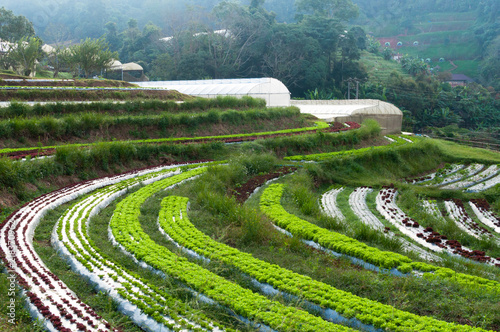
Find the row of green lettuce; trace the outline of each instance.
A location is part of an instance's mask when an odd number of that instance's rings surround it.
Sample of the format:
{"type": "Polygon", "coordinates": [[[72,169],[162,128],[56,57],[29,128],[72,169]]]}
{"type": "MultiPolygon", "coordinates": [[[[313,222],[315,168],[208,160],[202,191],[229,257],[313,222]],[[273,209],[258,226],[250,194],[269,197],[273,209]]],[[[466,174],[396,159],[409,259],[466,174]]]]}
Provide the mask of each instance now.
{"type": "Polygon", "coordinates": [[[182,101],[162,100],[144,100],[119,102],[107,101],[99,101],[83,103],[62,102],[29,104],[20,102],[13,102],[7,107],[0,108],[0,119],[19,117],[46,116],[44,115],[60,116],[66,114],[73,114],[87,112],[98,112],[102,113],[106,112],[110,113],[121,112],[125,114],[150,113],[156,113],[160,111],[173,113],[207,111],[213,109],[219,110],[228,109],[241,109],[256,108],[263,109],[267,106],[265,100],[245,96],[241,98],[226,96],[220,96],[216,98],[194,98],[182,101]]]}
{"type": "Polygon", "coordinates": [[[293,119],[297,125],[302,125],[306,120],[300,116],[300,110],[294,106],[285,108],[279,108],[236,110],[228,110],[224,111],[214,110],[198,113],[177,113],[163,112],[154,114],[138,115],[129,114],[115,115],[93,112],[65,115],[58,117],[48,115],[41,117],[18,117],[0,120],[0,139],[16,138],[21,137],[35,139],[42,137],[49,139],[59,139],[71,137],[86,137],[97,131],[106,133],[112,130],[122,130],[132,128],[152,130],[158,130],[159,132],[176,131],[180,128],[192,129],[210,125],[239,126],[246,124],[260,123],[262,121],[271,121],[293,119]]]}
{"type": "MultiPolygon", "coordinates": [[[[191,141],[205,141],[203,140],[211,141],[242,138],[253,137],[261,137],[271,135],[276,135],[297,133],[318,130],[323,130],[329,128],[329,124],[323,121],[315,122],[315,126],[301,128],[262,132],[243,134],[220,135],[216,136],[207,136],[189,137],[171,138],[149,139],[121,141],[115,141],[111,143],[128,143],[145,144],[166,143],[170,142],[175,143],[179,143],[191,141]]],[[[29,151],[36,150],[40,151],[64,147],[65,148],[77,148],[88,147],[96,145],[103,144],[103,142],[99,142],[97,143],[89,143],[69,144],[58,146],[24,147],[26,148],[12,148],[0,149],[0,154],[7,154],[17,152],[29,151]]]]}
{"type": "Polygon", "coordinates": [[[173,253],[163,246],[157,244],[142,230],[139,219],[141,205],[150,197],[159,191],[204,173],[205,168],[190,171],[162,180],[153,183],[140,189],[123,200],[118,204],[111,219],[110,225],[115,238],[124,248],[138,259],[176,279],[198,292],[202,293],[223,306],[248,319],[257,323],[262,323],[277,331],[301,331],[306,332],[329,331],[352,331],[352,329],[327,322],[302,310],[284,305],[279,302],[253,292],[223,278],[173,253]]]}
{"type": "MultiPolygon", "coordinates": [[[[132,187],[142,182],[162,175],[167,176],[174,173],[174,169],[167,169],[126,180],[93,192],[72,205],[59,220],[57,227],[58,236],[72,256],[90,271],[97,275],[102,275],[104,267],[114,272],[108,272],[108,276],[116,281],[121,280],[122,287],[115,289],[120,296],[141,309],[144,313],[173,331],[181,331],[187,329],[194,331],[200,331],[217,327],[230,332],[234,329],[223,326],[210,319],[200,312],[192,309],[187,304],[172,296],[167,291],[152,284],[148,280],[125,268],[101,251],[90,238],[87,227],[92,208],[101,203],[101,198],[132,187]],[[165,315],[175,321],[176,325],[164,318],[165,315]],[[73,239],[72,234],[76,235],[79,245],[73,239]],[[64,240],[63,232],[65,233],[69,243],[64,240]],[[66,220],[63,227],[63,220],[66,220]],[[189,316],[189,321],[185,318],[189,316]]],[[[185,170],[201,166],[197,164],[181,167],[185,170]]]]}
{"type": "Polygon", "coordinates": [[[483,329],[443,322],[430,317],[424,317],[398,310],[391,306],[382,304],[371,300],[361,298],[350,293],[335,288],[329,285],[255,258],[251,255],[213,240],[208,236],[199,231],[189,220],[187,211],[188,197],[168,196],[162,200],[159,218],[159,224],[165,232],[178,244],[195,252],[204,257],[220,261],[237,268],[242,272],[254,278],[260,282],[268,283],[278,290],[311,302],[324,308],[328,308],[336,311],[347,318],[355,318],[365,324],[391,331],[483,331],[483,329]]]}
{"type": "Polygon", "coordinates": [[[337,157],[352,156],[362,155],[368,152],[376,150],[382,150],[399,146],[405,145],[410,143],[403,138],[405,138],[413,142],[416,142],[420,139],[418,137],[405,135],[386,135],[395,141],[388,145],[374,146],[363,148],[351,150],[345,150],[333,152],[316,154],[304,155],[300,155],[285,157],[284,160],[299,161],[321,161],[337,157]]]}
{"type": "Polygon", "coordinates": [[[345,235],[321,228],[287,212],[280,203],[284,188],[284,184],[272,184],[263,192],[260,202],[260,208],[275,224],[301,239],[311,240],[326,248],[342,254],[348,255],[386,269],[396,268],[403,273],[408,273],[414,271],[424,272],[424,277],[431,279],[434,278],[441,278],[467,287],[496,293],[500,293],[500,285],[498,282],[479,277],[456,272],[448,268],[437,267],[427,263],[412,261],[409,257],[399,254],[387,251],[383,251],[369,246],[345,235]]]}

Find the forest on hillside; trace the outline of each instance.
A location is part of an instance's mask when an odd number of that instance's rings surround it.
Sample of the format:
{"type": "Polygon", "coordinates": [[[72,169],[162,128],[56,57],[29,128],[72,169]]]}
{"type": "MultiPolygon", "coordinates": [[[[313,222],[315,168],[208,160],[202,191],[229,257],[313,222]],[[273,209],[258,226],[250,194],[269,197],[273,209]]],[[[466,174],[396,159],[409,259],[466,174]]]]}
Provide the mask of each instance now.
{"type": "MultiPolygon", "coordinates": [[[[38,35],[44,42],[63,48],[87,38],[102,38],[109,46],[110,50],[117,53],[121,62],[136,62],[144,67],[146,75],[152,80],[165,80],[252,77],[273,77],[283,81],[295,98],[322,99],[347,98],[349,85],[360,82],[359,98],[371,98],[389,101],[401,108],[405,114],[405,129],[419,131],[427,127],[455,125],[471,129],[487,128],[500,126],[498,94],[500,90],[500,60],[498,56],[500,41],[499,2],[495,0],[472,1],[432,0],[407,1],[329,0],[252,0],[240,2],[213,0],[188,0],[184,1],[164,0],[81,0],[19,1],[5,0],[3,14],[12,9],[14,15],[25,15],[33,28],[25,33],[38,35]],[[459,34],[464,36],[456,46],[476,52],[468,62],[480,63],[476,80],[479,84],[453,88],[444,82],[449,78],[449,72],[430,72],[429,64],[422,61],[418,55],[408,54],[398,63],[390,59],[395,50],[382,47],[376,38],[382,36],[427,32],[419,37],[433,35],[426,31],[437,26],[453,29],[460,25],[459,34]],[[369,69],[361,59],[374,56],[375,62],[394,69],[383,77],[369,69]],[[468,43],[474,43],[478,48],[467,47],[468,43]]],[[[9,39],[4,23],[0,38],[9,39]]],[[[20,29],[16,28],[11,38],[19,38],[20,29]]],[[[445,47],[450,49],[455,41],[450,39],[445,47]]],[[[424,45],[428,49],[435,45],[424,45]]]]}

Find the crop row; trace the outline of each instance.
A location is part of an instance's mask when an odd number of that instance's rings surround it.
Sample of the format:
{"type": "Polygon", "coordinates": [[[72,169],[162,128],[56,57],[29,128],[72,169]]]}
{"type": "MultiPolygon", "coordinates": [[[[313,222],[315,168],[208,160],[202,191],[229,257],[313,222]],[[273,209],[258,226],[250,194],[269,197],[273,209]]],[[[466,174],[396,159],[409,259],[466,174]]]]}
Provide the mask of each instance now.
{"type": "MultiPolygon", "coordinates": [[[[393,188],[385,188],[378,193],[377,198],[377,210],[390,222],[397,227],[400,231],[413,239],[413,240],[430,249],[439,252],[444,251],[458,255],[481,262],[499,266],[500,260],[486,256],[484,252],[476,250],[471,250],[461,245],[457,240],[449,239],[444,235],[441,235],[430,227],[425,228],[404,213],[396,204],[396,199],[397,191],[393,188]]],[[[482,282],[482,278],[477,280],[482,282]]],[[[497,282],[496,287],[500,286],[497,282]]],[[[460,282],[459,278],[456,279],[460,282]]]]}
{"type": "Polygon", "coordinates": [[[465,167],[465,165],[457,164],[447,164],[446,166],[430,174],[426,175],[416,178],[407,178],[404,180],[408,183],[414,184],[427,182],[432,180],[437,177],[444,177],[452,174],[456,172],[457,172],[465,167]]]}
{"type": "Polygon", "coordinates": [[[130,179],[94,192],[72,206],[59,220],[57,233],[53,233],[53,242],[63,244],[67,251],[67,255],[74,261],[74,266],[78,266],[77,261],[81,264],[77,269],[80,274],[89,276],[93,283],[116,299],[120,294],[121,298],[116,300],[120,302],[127,302],[136,306],[137,310],[128,309],[126,312],[134,319],[140,311],[157,322],[153,323],[141,319],[136,323],[147,324],[153,330],[159,330],[159,323],[174,331],[187,329],[199,331],[207,329],[217,331],[222,330],[197,313],[190,310],[188,306],[157,287],[151,284],[146,280],[123,268],[101,252],[89,237],[87,231],[87,224],[90,217],[119,196],[125,194],[128,189],[141,183],[145,183],[181,173],[176,165],[172,168],[130,179]]]}
{"type": "Polygon", "coordinates": [[[500,234],[500,217],[496,216],[491,210],[489,203],[484,199],[474,199],[469,202],[469,204],[480,221],[486,225],[492,228],[495,232],[500,234]]]}
{"type": "Polygon", "coordinates": [[[0,90],[81,90],[85,91],[100,90],[121,90],[119,91],[136,90],[146,91],[155,90],[161,90],[158,88],[152,88],[130,87],[92,87],[70,86],[61,86],[51,87],[29,86],[0,86],[0,90]]]}
{"type": "Polygon", "coordinates": [[[195,98],[186,100],[182,102],[178,102],[170,100],[148,100],[117,102],[107,101],[99,101],[84,103],[77,103],[59,102],[42,104],[38,103],[32,106],[28,104],[20,102],[13,102],[7,107],[0,108],[0,118],[27,117],[35,116],[72,114],[86,112],[105,112],[110,113],[121,112],[127,114],[133,114],[149,112],[156,113],[160,111],[172,113],[206,111],[212,109],[241,109],[254,108],[263,109],[267,106],[263,99],[258,99],[245,96],[240,98],[226,96],[208,99],[204,98],[195,98]]]}
{"type": "Polygon", "coordinates": [[[102,130],[106,131],[123,128],[154,128],[160,131],[184,126],[188,128],[193,128],[198,126],[218,124],[237,125],[265,120],[292,119],[298,119],[300,115],[299,109],[292,107],[279,109],[271,108],[263,110],[255,109],[240,111],[233,110],[221,111],[213,110],[201,113],[181,113],[175,114],[166,112],[157,114],[139,115],[109,115],[96,112],[66,115],[59,117],[49,116],[29,118],[17,117],[4,120],[0,120],[0,139],[22,136],[28,138],[49,137],[53,139],[58,139],[69,136],[82,136],[89,135],[91,131],[102,130]]]}
{"type": "Polygon", "coordinates": [[[383,231],[386,236],[395,239],[400,242],[403,248],[406,252],[411,251],[425,259],[431,259],[439,262],[440,258],[432,254],[404,238],[400,237],[396,237],[394,233],[390,231],[390,227],[384,227],[384,225],[378,218],[369,208],[366,201],[366,195],[374,190],[368,187],[358,187],[353,191],[349,197],[349,205],[352,210],[359,220],[371,228],[379,231],[383,231]]]}
{"type": "Polygon", "coordinates": [[[287,157],[283,158],[286,160],[301,161],[320,161],[342,156],[350,156],[361,155],[367,152],[375,150],[381,150],[408,144],[409,142],[413,142],[417,140],[417,138],[409,136],[402,136],[388,135],[394,142],[387,146],[378,146],[358,149],[350,150],[346,150],[326,153],[306,155],[300,155],[287,157]]]}
{"type": "Polygon", "coordinates": [[[8,217],[0,226],[0,257],[6,265],[9,272],[16,275],[17,282],[27,290],[27,296],[31,305],[35,307],[40,317],[46,319],[46,325],[50,328],[62,331],[91,330],[102,330],[109,329],[110,325],[94,312],[89,306],[84,303],[60,280],[46,266],[36,253],[33,247],[33,237],[34,231],[43,216],[50,210],[54,208],[97,189],[139,176],[159,171],[169,166],[162,166],[138,170],[111,177],[105,177],[89,181],[80,182],[41,196],[23,206],[8,217]]]}
{"type": "Polygon", "coordinates": [[[11,273],[15,274],[19,284],[30,291],[26,294],[31,302],[52,327],[62,331],[74,331],[79,326],[89,330],[94,328],[105,329],[109,327],[108,323],[103,320],[90,308],[79,300],[73,292],[48,269],[35,252],[32,244],[33,232],[39,221],[46,212],[79,196],[101,187],[141,174],[147,173],[154,170],[146,170],[139,172],[133,172],[109,178],[105,178],[84,182],[63,188],[54,192],[41,196],[25,205],[8,217],[0,226],[0,255],[11,273]]]}
{"type": "Polygon", "coordinates": [[[171,252],[166,248],[155,243],[142,229],[138,219],[140,212],[140,207],[147,198],[159,191],[201,173],[204,170],[193,170],[151,184],[130,195],[118,204],[112,217],[110,225],[114,237],[127,251],[133,254],[136,258],[174,278],[240,315],[246,318],[260,322],[280,331],[346,331],[350,329],[330,323],[296,308],[285,306],[276,301],[270,300],[263,296],[235,284],[171,252]]]}
{"type": "Polygon", "coordinates": [[[341,188],[333,189],[327,192],[322,196],[321,201],[321,206],[324,212],[329,216],[337,219],[342,222],[346,222],[346,218],[338,207],[336,203],[337,198],[338,194],[342,192],[344,189],[342,186],[341,188]]]}
{"type": "Polygon", "coordinates": [[[39,89],[25,88],[23,89],[0,89],[0,100],[5,101],[17,100],[18,101],[58,101],[62,100],[67,101],[89,101],[93,100],[100,101],[106,99],[115,100],[150,99],[173,100],[178,100],[187,97],[175,91],[165,90],[144,90],[136,89],[132,90],[112,89],[39,89]]]}
{"type": "Polygon", "coordinates": [[[474,276],[458,273],[450,269],[438,267],[426,263],[418,262],[413,262],[410,258],[396,253],[380,250],[369,246],[347,236],[324,229],[299,218],[285,211],[280,202],[284,187],[280,184],[272,184],[263,193],[260,204],[262,211],[272,219],[277,225],[299,238],[313,241],[326,248],[335,252],[355,257],[364,261],[386,269],[396,268],[403,273],[407,273],[413,270],[433,273],[424,273],[424,277],[433,278],[438,277],[469,286],[473,288],[483,289],[495,292],[500,292],[500,285],[498,282],[474,276]]]}
{"type": "Polygon", "coordinates": [[[479,239],[483,238],[494,238],[493,234],[486,228],[481,225],[477,223],[470,217],[465,209],[464,205],[462,201],[458,199],[447,199],[444,203],[449,216],[457,225],[460,228],[470,235],[474,237],[479,239]]]}
{"type": "MultiPolygon", "coordinates": [[[[206,141],[229,140],[237,140],[242,141],[248,138],[264,138],[271,135],[285,135],[297,133],[301,133],[314,132],[318,130],[324,130],[330,128],[327,122],[317,121],[314,126],[302,128],[263,132],[244,134],[221,135],[215,136],[191,137],[171,138],[151,139],[124,141],[125,142],[140,144],[171,143],[208,142],[206,141]]],[[[82,143],[84,144],[69,144],[62,146],[45,146],[35,149],[39,151],[50,149],[55,149],[59,147],[72,148],[77,148],[93,146],[103,143],[92,143],[88,144],[82,143]]],[[[33,150],[35,148],[29,147],[27,148],[21,148],[11,149],[9,148],[0,150],[0,154],[10,154],[33,150]]]]}
{"type": "MultiPolygon", "coordinates": [[[[349,318],[355,317],[365,324],[373,325],[377,328],[382,328],[397,331],[417,330],[422,331],[430,330],[439,331],[459,331],[462,327],[452,324],[444,323],[428,317],[422,317],[398,310],[392,307],[359,297],[347,292],[336,289],[331,286],[282,268],[276,265],[261,261],[248,254],[215,241],[195,228],[187,218],[187,210],[188,198],[171,196],[165,198],[162,202],[162,208],[160,212],[159,223],[163,230],[170,238],[181,246],[194,251],[203,257],[220,261],[237,268],[242,272],[262,282],[270,284],[276,289],[287,294],[291,294],[312,302],[324,308],[329,308],[349,318]]],[[[463,327],[464,332],[469,327],[463,327]]]]}
{"type": "Polygon", "coordinates": [[[450,175],[448,175],[444,177],[435,178],[429,185],[443,186],[443,185],[453,183],[458,181],[462,179],[476,174],[482,170],[484,166],[485,165],[479,164],[472,164],[467,166],[463,169],[457,172],[450,175]]]}
{"type": "Polygon", "coordinates": [[[444,167],[433,173],[416,178],[405,178],[406,183],[419,184],[430,186],[438,186],[443,189],[462,189],[466,192],[477,192],[484,191],[500,183],[500,165],[490,165],[489,167],[479,164],[472,164],[467,166],[462,164],[452,164],[444,167]]]}
{"type": "Polygon", "coordinates": [[[459,189],[469,187],[489,179],[493,177],[499,173],[500,169],[497,165],[492,165],[484,169],[475,175],[468,177],[464,176],[463,178],[456,182],[443,186],[442,189],[459,189]]]}

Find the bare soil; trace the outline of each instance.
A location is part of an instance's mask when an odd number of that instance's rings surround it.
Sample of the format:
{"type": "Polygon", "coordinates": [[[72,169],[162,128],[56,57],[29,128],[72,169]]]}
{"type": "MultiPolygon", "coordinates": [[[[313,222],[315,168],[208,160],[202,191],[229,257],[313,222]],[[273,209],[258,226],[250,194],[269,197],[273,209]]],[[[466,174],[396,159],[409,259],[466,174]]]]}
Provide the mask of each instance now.
{"type": "Polygon", "coordinates": [[[231,190],[230,194],[234,196],[239,203],[243,204],[256,189],[264,184],[268,181],[281,176],[292,172],[296,170],[296,167],[284,166],[273,172],[261,175],[255,176],[239,187],[231,190]]]}

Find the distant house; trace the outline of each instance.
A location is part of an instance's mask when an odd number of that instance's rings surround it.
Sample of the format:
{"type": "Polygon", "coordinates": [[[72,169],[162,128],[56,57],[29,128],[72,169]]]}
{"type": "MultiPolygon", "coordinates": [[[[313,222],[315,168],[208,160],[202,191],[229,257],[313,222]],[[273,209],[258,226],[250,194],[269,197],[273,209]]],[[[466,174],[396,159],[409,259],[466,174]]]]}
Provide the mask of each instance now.
{"type": "Polygon", "coordinates": [[[392,56],[394,57],[392,57],[393,59],[394,60],[398,62],[400,62],[403,57],[403,55],[399,53],[396,54],[392,56]]]}
{"type": "Polygon", "coordinates": [[[475,81],[471,78],[463,74],[452,74],[452,76],[451,80],[447,81],[452,87],[461,86],[465,86],[475,81]]]}

